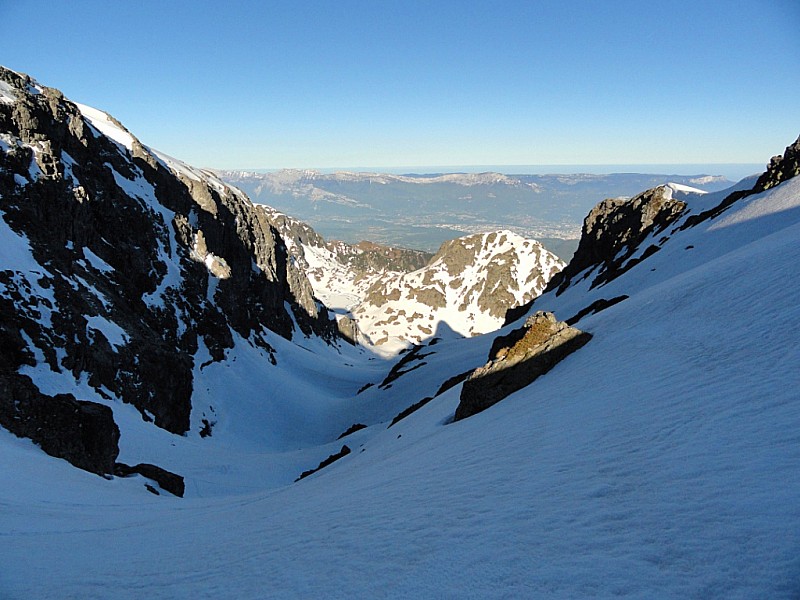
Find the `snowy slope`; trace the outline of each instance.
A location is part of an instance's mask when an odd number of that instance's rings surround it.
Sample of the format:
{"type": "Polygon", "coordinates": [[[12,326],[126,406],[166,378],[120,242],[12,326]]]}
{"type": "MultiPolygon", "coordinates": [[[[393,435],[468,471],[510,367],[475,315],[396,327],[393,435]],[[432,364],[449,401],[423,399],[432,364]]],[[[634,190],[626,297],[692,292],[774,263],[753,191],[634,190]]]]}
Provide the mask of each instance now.
{"type": "MultiPolygon", "coordinates": [[[[29,444],[2,433],[0,532],[5,532],[0,587],[9,598],[56,597],[404,598],[617,597],[646,598],[792,598],[800,592],[800,439],[800,368],[796,341],[800,330],[798,263],[800,255],[800,181],[796,179],[737,203],[721,216],[680,232],[674,226],[661,250],[607,285],[587,291],[588,281],[540,298],[534,306],[567,318],[597,299],[628,295],[627,299],[576,324],[595,335],[590,343],[533,384],[477,416],[449,425],[461,386],[449,390],[388,430],[377,425],[330,445],[332,454],[345,441],[355,452],[309,479],[270,491],[234,486],[223,497],[174,499],[139,493],[124,480],[107,482],[43,455],[29,444]]],[[[368,388],[349,405],[353,419],[368,412],[381,419],[380,401],[410,403],[433,393],[442,378],[484,362],[492,339],[483,336],[428,345],[423,366],[399,377],[389,389],[368,388]]],[[[340,396],[376,363],[353,356],[345,359],[352,371],[322,360],[315,367],[330,383],[317,388],[319,402],[340,396]]],[[[261,464],[279,470],[297,459],[295,452],[264,453],[261,464]]],[[[225,474],[231,482],[263,477],[256,464],[225,474]]],[[[722,196],[687,197],[692,215],[717,203],[722,196]]]]}
{"type": "MultiPolygon", "coordinates": [[[[64,155],[40,138],[0,137],[2,194],[2,335],[17,335],[31,351],[19,368],[46,394],[65,393],[109,407],[121,431],[119,461],[155,463],[186,477],[186,498],[150,494],[143,476],[105,478],[79,470],[0,428],[0,598],[278,598],[473,597],[794,598],[800,593],[800,399],[798,280],[800,225],[800,177],[738,200],[715,218],[695,219],[728,196],[669,189],[688,206],[666,229],[649,233],[625,259],[634,265],[595,287],[579,272],[563,290],[542,295],[530,310],[553,310],[560,319],[582,314],[575,326],[594,335],[589,343],[532,384],[478,415],[452,424],[461,388],[452,378],[485,363],[495,335],[460,338],[443,330],[397,361],[383,361],[365,350],[298,333],[301,312],[285,306],[289,335],[259,327],[209,329],[215,313],[232,320],[250,300],[246,295],[223,296],[242,271],[278,278],[279,244],[273,257],[247,254],[243,267],[232,257],[238,246],[221,242],[243,223],[261,218],[207,174],[144,148],[122,127],[100,112],[84,114],[89,131],[64,155]],[[198,327],[191,364],[191,416],[186,433],[172,433],[144,419],[149,409],[136,408],[96,381],[109,373],[87,371],[97,346],[120,362],[137,342],[136,364],[149,359],[158,338],[141,338],[142,318],[170,325],[158,334],[177,338],[198,327]],[[37,239],[21,234],[19,199],[48,208],[60,195],[35,196],[48,182],[73,192],[84,210],[101,208],[104,195],[157,229],[152,236],[144,299],[119,292],[136,265],[114,251],[126,238],[122,227],[113,245],[94,236],[70,237],[53,249],[30,223],[37,239]],[[350,454],[297,484],[293,480],[347,444],[350,454]],[[76,156],[95,143],[102,145],[101,178],[76,156]],[[159,165],[182,175],[170,198],[155,193],[171,183],[159,165]],[[214,256],[240,270],[229,278],[214,275],[214,256]],[[186,197],[186,223],[164,202],[186,197]],[[597,300],[623,299],[595,315],[584,311],[597,300]],[[229,217],[237,227],[213,234],[215,223],[229,217]],[[229,206],[214,202],[213,190],[231,194],[229,206]],[[422,407],[390,427],[398,414],[414,404],[422,407]],[[53,334],[33,341],[34,324],[53,334]],[[367,426],[341,439],[339,435],[356,423],[367,426]],[[24,312],[25,328],[7,326],[24,312]],[[213,424],[211,436],[203,438],[204,419],[213,424]],[[63,362],[79,354],[74,371],[63,362]],[[211,343],[230,330],[226,344],[211,343]],[[206,251],[197,233],[207,233],[206,251]]],[[[21,92],[63,101],[49,89],[0,86],[0,109],[18,102],[21,92]]],[[[451,263],[445,262],[422,286],[453,283],[451,263]]],[[[170,364],[147,372],[166,386],[177,374],[170,364]]],[[[16,356],[3,346],[4,369],[16,356]]],[[[55,219],[47,236],[63,234],[55,219]]],[[[76,131],[85,122],[72,112],[76,131]]],[[[81,233],[81,220],[66,233],[81,233]]]]}

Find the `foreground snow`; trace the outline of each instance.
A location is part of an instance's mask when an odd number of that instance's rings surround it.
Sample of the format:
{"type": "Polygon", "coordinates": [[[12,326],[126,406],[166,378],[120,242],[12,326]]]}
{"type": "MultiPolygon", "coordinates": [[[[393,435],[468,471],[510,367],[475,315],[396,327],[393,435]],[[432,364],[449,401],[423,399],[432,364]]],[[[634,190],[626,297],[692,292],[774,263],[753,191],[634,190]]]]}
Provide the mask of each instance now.
{"type": "MultiPolygon", "coordinates": [[[[11,598],[309,598],[481,598],[485,597],[788,598],[800,595],[800,354],[799,350],[800,181],[795,180],[740,202],[718,219],[674,235],[661,251],[602,288],[589,291],[578,285],[557,298],[545,295],[535,305],[565,319],[598,298],[631,297],[602,312],[582,319],[577,326],[595,335],[591,342],[532,385],[477,416],[449,425],[461,388],[457,385],[387,431],[387,420],[399,409],[433,393],[444,378],[484,362],[492,339],[445,340],[429,348],[425,365],[399,378],[385,391],[375,386],[356,396],[353,390],[361,381],[380,381],[382,363],[354,352],[336,362],[320,348],[280,349],[286,365],[273,382],[246,381],[249,351],[242,345],[228,375],[230,407],[250,388],[272,393],[268,407],[300,398],[288,430],[276,443],[261,441],[258,431],[277,429],[267,408],[247,423],[232,417],[209,442],[219,457],[207,469],[215,484],[196,485],[202,465],[183,457],[189,498],[153,497],[135,479],[106,481],[44,455],[29,443],[0,431],[0,596],[11,598]],[[299,466],[310,468],[346,442],[354,453],[298,484],[284,485],[299,466]],[[364,419],[371,427],[338,442],[332,434],[342,423],[364,419]],[[298,373],[303,353],[322,358],[298,373]]],[[[207,376],[209,400],[225,389],[227,379],[220,371],[207,376]]],[[[719,202],[720,196],[686,197],[695,212],[719,202]]],[[[164,448],[165,467],[179,463],[164,448]]],[[[251,391],[247,407],[264,405],[251,391]]],[[[177,439],[177,447],[197,441],[177,439]]]]}

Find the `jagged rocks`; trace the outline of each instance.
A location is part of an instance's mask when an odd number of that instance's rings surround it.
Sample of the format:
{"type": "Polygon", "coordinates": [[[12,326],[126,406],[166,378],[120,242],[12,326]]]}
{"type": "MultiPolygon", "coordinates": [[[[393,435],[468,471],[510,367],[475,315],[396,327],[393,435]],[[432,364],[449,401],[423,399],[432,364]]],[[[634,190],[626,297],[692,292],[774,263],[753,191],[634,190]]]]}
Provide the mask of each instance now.
{"type": "Polygon", "coordinates": [[[646,256],[659,249],[655,244],[649,248],[637,259],[630,259],[640,245],[651,233],[660,231],[679,217],[686,208],[686,203],[673,198],[671,188],[663,185],[640,194],[629,200],[617,199],[606,199],[593,208],[584,221],[581,239],[577,251],[568,265],[549,281],[546,291],[556,290],[559,295],[571,284],[576,276],[587,269],[597,273],[590,287],[596,287],[612,280],[642,260],[646,256]]]}
{"type": "Polygon", "coordinates": [[[540,376],[546,373],[567,356],[587,343],[592,336],[556,320],[552,313],[537,312],[527,320],[523,327],[497,340],[490,353],[490,362],[475,370],[463,384],[460,401],[455,413],[454,421],[469,417],[490,407],[514,392],[528,385],[540,376]]]}
{"type": "Polygon", "coordinates": [[[796,141],[785,149],[784,154],[772,157],[766,171],[760,176],[753,187],[748,190],[740,190],[732,193],[722,200],[720,204],[699,214],[690,216],[683,225],[682,229],[690,228],[709,219],[713,219],[721,214],[736,202],[753,194],[760,193],[778,185],[783,182],[796,176],[800,175],[800,136],[796,141]]]}

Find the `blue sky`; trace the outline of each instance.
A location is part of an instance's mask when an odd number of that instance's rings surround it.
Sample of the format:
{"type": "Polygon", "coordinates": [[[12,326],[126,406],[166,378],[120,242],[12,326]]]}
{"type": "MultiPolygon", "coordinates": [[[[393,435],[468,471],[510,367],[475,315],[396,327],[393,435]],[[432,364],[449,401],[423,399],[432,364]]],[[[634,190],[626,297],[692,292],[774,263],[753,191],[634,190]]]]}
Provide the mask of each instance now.
{"type": "Polygon", "coordinates": [[[0,64],[29,74],[74,99],[111,112],[145,143],[195,165],[228,168],[463,165],[698,163],[764,163],[800,135],[800,4],[797,0],[551,1],[284,1],[178,1],[0,0],[3,36],[0,64]]]}

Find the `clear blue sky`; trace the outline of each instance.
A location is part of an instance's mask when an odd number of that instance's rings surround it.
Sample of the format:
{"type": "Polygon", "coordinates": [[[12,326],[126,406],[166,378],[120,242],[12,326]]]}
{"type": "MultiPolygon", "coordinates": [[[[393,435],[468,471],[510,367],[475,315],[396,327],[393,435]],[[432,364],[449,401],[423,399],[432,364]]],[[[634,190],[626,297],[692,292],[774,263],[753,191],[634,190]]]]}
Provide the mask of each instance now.
{"type": "Polygon", "coordinates": [[[195,165],[225,168],[448,165],[765,162],[800,135],[800,4],[799,0],[473,1],[339,1],[73,0],[0,0],[1,64],[29,74],[73,99],[111,112],[143,142],[195,165]]]}

